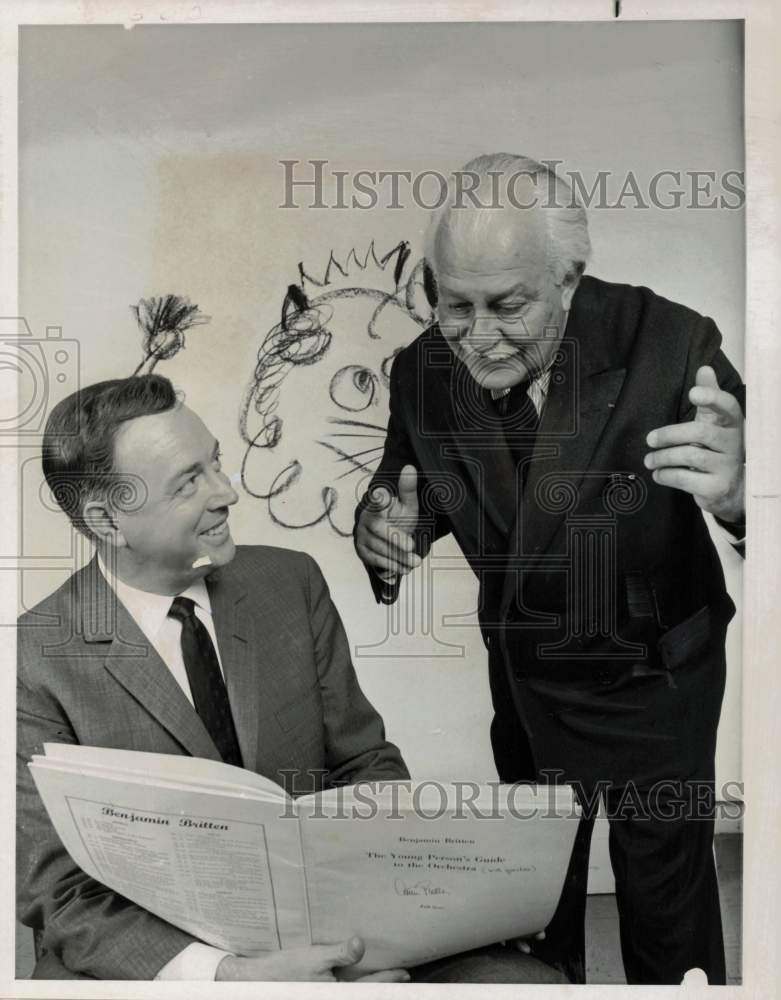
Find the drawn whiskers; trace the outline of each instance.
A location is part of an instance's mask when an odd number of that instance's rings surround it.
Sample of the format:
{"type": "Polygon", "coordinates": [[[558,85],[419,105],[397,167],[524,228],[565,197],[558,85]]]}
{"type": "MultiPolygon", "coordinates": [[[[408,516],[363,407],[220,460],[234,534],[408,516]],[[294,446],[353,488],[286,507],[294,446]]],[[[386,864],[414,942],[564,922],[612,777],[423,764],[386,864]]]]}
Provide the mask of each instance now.
{"type": "MultiPolygon", "coordinates": [[[[323,447],[335,453],[338,457],[337,461],[350,463],[350,468],[335,478],[339,480],[357,472],[376,467],[384,447],[384,435],[353,435],[363,437],[376,437],[381,443],[366,449],[350,453],[335,445],[323,440],[317,442],[323,447]]],[[[331,435],[335,436],[354,436],[352,435],[331,435]]]]}
{"type": "MultiPolygon", "coordinates": [[[[385,426],[373,424],[365,421],[341,418],[328,418],[328,422],[334,424],[378,431],[382,433],[380,435],[384,439],[387,429],[385,426]]],[[[332,434],[331,436],[337,436],[332,434]]]]}

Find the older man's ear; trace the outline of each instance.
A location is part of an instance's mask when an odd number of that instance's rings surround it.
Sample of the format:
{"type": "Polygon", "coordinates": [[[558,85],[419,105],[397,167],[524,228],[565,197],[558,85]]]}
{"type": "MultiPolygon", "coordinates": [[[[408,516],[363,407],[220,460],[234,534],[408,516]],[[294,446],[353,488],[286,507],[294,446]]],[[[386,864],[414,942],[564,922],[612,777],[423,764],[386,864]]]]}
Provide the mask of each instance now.
{"type": "Polygon", "coordinates": [[[583,273],[585,264],[578,264],[566,273],[561,283],[561,296],[562,308],[565,312],[569,311],[573,297],[583,273]]]}

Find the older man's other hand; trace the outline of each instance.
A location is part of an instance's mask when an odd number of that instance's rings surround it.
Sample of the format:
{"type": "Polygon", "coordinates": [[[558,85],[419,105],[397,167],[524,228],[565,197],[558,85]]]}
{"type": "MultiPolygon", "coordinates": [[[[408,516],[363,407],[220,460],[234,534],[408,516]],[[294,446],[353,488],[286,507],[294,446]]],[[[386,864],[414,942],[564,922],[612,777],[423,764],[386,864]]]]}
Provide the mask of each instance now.
{"type": "Polygon", "coordinates": [[[697,370],[695,386],[689,391],[689,399],[696,408],[694,421],[661,427],[651,431],[646,438],[649,447],[656,449],[645,456],[645,466],[652,470],[654,482],[689,492],[700,508],[729,523],[740,522],[745,517],[744,420],[739,403],[734,396],[719,388],[714,370],[707,365],[697,370]]]}

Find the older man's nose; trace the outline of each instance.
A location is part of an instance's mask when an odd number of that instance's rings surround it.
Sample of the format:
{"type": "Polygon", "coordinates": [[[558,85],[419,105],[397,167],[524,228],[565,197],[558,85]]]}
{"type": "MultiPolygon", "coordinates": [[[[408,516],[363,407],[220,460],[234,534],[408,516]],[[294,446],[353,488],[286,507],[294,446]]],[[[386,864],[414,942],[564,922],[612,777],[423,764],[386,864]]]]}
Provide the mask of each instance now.
{"type": "Polygon", "coordinates": [[[488,315],[476,315],[469,331],[468,336],[473,348],[481,352],[491,351],[501,337],[500,324],[495,316],[488,315]]]}

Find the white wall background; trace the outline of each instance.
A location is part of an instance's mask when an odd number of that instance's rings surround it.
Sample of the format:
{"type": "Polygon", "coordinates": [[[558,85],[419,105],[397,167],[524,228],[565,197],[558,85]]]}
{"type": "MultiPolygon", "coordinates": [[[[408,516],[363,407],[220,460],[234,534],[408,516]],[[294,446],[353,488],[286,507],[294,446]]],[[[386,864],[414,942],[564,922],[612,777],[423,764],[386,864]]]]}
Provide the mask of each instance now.
{"type": "MultiPolygon", "coordinates": [[[[613,197],[629,169],[645,182],[659,169],[728,171],[742,168],[742,35],[738,22],[681,23],[321,26],[71,27],[22,29],[20,59],[20,307],[37,337],[52,323],[80,343],[82,383],[129,374],[140,360],[140,339],[128,306],[142,297],[172,292],[189,296],[213,319],[188,337],[186,351],[157,369],[179,385],[223,443],[226,469],[238,469],[244,450],[237,431],[238,408],[264,334],[278,319],[284,293],[303,260],[312,274],[323,270],[331,250],[340,258],[374,240],[380,253],[406,238],[419,250],[427,213],[417,210],[283,210],[282,159],[329,159],[331,169],[452,170],[479,152],[504,149],[559,160],[591,181],[599,169],[614,172],[613,197]]],[[[359,676],[417,777],[495,777],[488,738],[490,711],[485,656],[473,619],[445,628],[443,614],[472,614],[475,582],[453,545],[439,543],[431,614],[435,635],[421,635],[420,578],[398,634],[384,644],[388,613],[375,605],[350,543],[324,525],[294,532],[274,526],[264,504],[245,495],[232,515],[236,540],[305,548],[321,562],[354,647],[376,646],[355,656],[359,676]]],[[[744,322],[743,211],[627,209],[592,210],[593,274],[611,280],[644,284],[715,318],[732,361],[741,369],[744,322]]],[[[39,556],[42,569],[24,574],[24,600],[29,605],[66,576],[70,542],[61,518],[39,507],[37,460],[29,450],[23,476],[25,493],[24,554],[39,556]]],[[[326,377],[366,353],[365,317],[348,311],[336,317],[333,356],[285,395],[289,428],[319,425],[327,412],[326,377]]],[[[729,678],[718,751],[719,781],[740,779],[740,614],[729,635],[729,678]]],[[[336,474],[317,446],[296,440],[307,473],[285,507],[286,515],[306,519],[322,485],[336,474]]],[[[265,485],[284,464],[281,456],[254,456],[253,474],[265,485]]],[[[740,607],[741,567],[729,548],[724,553],[730,591],[740,607]]],[[[356,481],[342,480],[340,521],[349,520],[356,481]]],[[[384,425],[388,402],[381,397],[370,418],[384,425]]],[[[414,330],[387,328],[387,343],[414,330]]]]}

